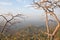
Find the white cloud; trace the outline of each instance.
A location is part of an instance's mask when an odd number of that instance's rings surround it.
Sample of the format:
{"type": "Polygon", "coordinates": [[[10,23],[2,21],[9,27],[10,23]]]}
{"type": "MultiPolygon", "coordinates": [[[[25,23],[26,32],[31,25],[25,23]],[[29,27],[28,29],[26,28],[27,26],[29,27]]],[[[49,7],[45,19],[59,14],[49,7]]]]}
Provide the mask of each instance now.
{"type": "Polygon", "coordinates": [[[23,0],[16,0],[17,2],[21,2],[23,0]]]}
{"type": "Polygon", "coordinates": [[[0,0],[1,1],[11,1],[9,0],[0,0]]]}
{"type": "Polygon", "coordinates": [[[16,0],[16,2],[21,3],[19,2],[24,2],[26,0],[16,0]]]}
{"type": "Polygon", "coordinates": [[[32,7],[32,5],[26,5],[23,7],[32,7]]]}
{"type": "Polygon", "coordinates": [[[0,5],[3,6],[9,5],[9,6],[13,4],[10,2],[0,2],[0,5]]]}

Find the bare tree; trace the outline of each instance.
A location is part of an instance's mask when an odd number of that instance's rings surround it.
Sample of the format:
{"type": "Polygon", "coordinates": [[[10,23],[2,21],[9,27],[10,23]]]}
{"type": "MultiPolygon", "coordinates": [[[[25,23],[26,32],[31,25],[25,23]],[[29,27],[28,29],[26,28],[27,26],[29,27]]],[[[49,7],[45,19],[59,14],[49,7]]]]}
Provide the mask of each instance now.
{"type": "MultiPolygon", "coordinates": [[[[4,30],[8,23],[12,24],[10,25],[14,24],[10,22],[13,22],[11,21],[16,19],[13,19],[17,17],[20,18],[24,15],[20,14],[18,14],[14,16],[12,14],[5,14],[8,15],[7,17],[10,15],[12,18],[8,20],[4,15],[0,15],[1,16],[6,20],[6,22],[1,32],[2,34],[4,30]]],[[[19,23],[17,21],[14,23],[19,23]]]]}
{"type": "Polygon", "coordinates": [[[49,35],[51,38],[51,40],[55,39],[54,38],[54,37],[58,31],[60,26],[60,22],[55,13],[54,12],[55,7],[56,8],[60,8],[60,0],[38,0],[40,1],[35,0],[38,1],[36,2],[33,0],[33,7],[37,9],[38,9],[42,8],[45,12],[46,16],[46,24],[47,32],[44,33],[48,35],[48,40],[49,40],[49,35]],[[48,14],[49,14],[54,17],[57,23],[58,23],[55,29],[51,35],[49,31],[48,20],[48,14]]]}
{"type": "MultiPolygon", "coordinates": [[[[15,24],[15,23],[20,23],[21,21],[20,20],[12,23],[12,19],[14,21],[14,20],[18,20],[18,19],[23,18],[24,15],[21,14],[17,14],[15,16],[9,13],[8,14],[4,14],[8,16],[0,15],[0,17],[3,17],[5,21],[6,21],[3,27],[1,32],[2,35],[5,30],[7,26],[7,25],[9,22],[10,26],[9,27],[12,26],[13,24],[15,24]],[[10,17],[13,17],[8,20],[6,17],[10,16],[10,17]],[[16,17],[18,17],[16,18],[16,17]],[[17,19],[17,18],[19,18],[17,19]],[[16,19],[15,18],[16,18],[16,19]]],[[[1,36],[1,35],[0,36],[1,36]]],[[[1,39],[0,39],[1,40],[1,39]]]]}

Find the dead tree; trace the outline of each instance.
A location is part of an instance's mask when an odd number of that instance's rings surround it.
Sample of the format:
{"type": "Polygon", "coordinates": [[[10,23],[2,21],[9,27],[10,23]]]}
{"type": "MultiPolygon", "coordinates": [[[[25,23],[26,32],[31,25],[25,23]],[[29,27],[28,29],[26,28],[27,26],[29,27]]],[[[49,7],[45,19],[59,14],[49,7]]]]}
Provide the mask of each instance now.
{"type": "Polygon", "coordinates": [[[54,9],[58,7],[60,8],[60,0],[38,0],[40,1],[35,0],[38,1],[36,2],[33,0],[33,7],[37,8],[35,9],[40,9],[41,8],[45,11],[46,17],[46,24],[47,32],[44,33],[48,35],[48,40],[49,40],[49,35],[51,38],[51,40],[55,39],[54,38],[54,37],[58,31],[60,27],[60,22],[58,18],[54,12],[54,9]],[[55,19],[57,23],[57,25],[55,29],[52,34],[49,33],[49,29],[48,22],[48,15],[49,13],[51,17],[52,15],[55,19]]]}
{"type": "MultiPolygon", "coordinates": [[[[9,22],[10,25],[9,27],[12,26],[13,24],[20,23],[21,21],[20,20],[15,22],[15,20],[17,20],[23,18],[24,15],[21,14],[16,14],[15,16],[9,13],[8,14],[4,14],[8,16],[0,15],[0,17],[3,17],[4,19],[6,21],[2,29],[2,31],[0,32],[1,33],[0,37],[2,37],[2,35],[6,28],[9,22]],[[10,16],[11,18],[9,20],[6,17],[10,16]],[[16,17],[18,17],[16,18],[16,17]],[[17,18],[19,18],[17,19],[17,18]],[[14,22],[13,21],[14,21],[14,22]]],[[[0,38],[0,40],[2,39],[0,38]]]]}
{"type": "MultiPolygon", "coordinates": [[[[11,21],[16,17],[20,18],[24,15],[20,14],[18,14],[14,16],[11,14],[5,14],[8,16],[6,17],[11,16],[12,18],[8,20],[4,15],[0,15],[0,17],[3,17],[6,21],[5,25],[4,25],[2,30],[1,33],[3,33],[5,28],[6,28],[7,24],[10,23],[12,25],[11,21]]],[[[18,22],[17,21],[17,23],[18,23],[18,22]]]]}

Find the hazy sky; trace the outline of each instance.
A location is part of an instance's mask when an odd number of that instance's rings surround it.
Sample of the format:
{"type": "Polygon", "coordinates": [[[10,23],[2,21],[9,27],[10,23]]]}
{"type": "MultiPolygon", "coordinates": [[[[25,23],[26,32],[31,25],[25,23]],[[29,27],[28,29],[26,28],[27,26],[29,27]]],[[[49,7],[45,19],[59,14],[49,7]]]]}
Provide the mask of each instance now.
{"type": "Polygon", "coordinates": [[[32,7],[26,7],[29,6],[31,3],[32,5],[32,0],[0,0],[0,14],[10,12],[11,13],[15,13],[13,14],[21,12],[22,13],[25,15],[29,16],[31,19],[35,17],[36,18],[40,17],[38,16],[42,16],[45,14],[41,13],[44,11],[42,10],[37,10],[32,7]],[[42,14],[43,14],[43,15],[39,15],[42,14]]]}
{"type": "MultiPolygon", "coordinates": [[[[24,23],[21,25],[26,24],[30,23],[29,22],[36,25],[36,24],[41,25],[39,23],[46,21],[44,20],[45,18],[45,14],[43,10],[39,10],[35,9],[32,7],[26,7],[29,6],[31,3],[32,5],[32,0],[0,0],[0,14],[4,13],[2,14],[4,14],[9,12],[13,14],[19,13],[23,13],[24,15],[28,17],[29,18],[25,18],[29,20],[24,23]]],[[[58,7],[55,11],[55,12],[58,16],[60,20],[60,9],[58,7]]],[[[19,23],[19,25],[20,25],[20,24],[19,23]]]]}
{"type": "MultiPolygon", "coordinates": [[[[35,9],[32,7],[26,7],[29,6],[31,3],[32,5],[32,0],[0,0],[0,14],[3,13],[5,13],[10,12],[15,14],[16,13],[22,12],[24,14],[32,18],[34,17],[37,18],[40,16],[41,17],[45,16],[44,15],[43,10],[39,10],[35,9]]],[[[58,14],[60,15],[59,11],[58,14]]],[[[60,9],[59,10],[60,12],[60,9]]]]}
{"type": "Polygon", "coordinates": [[[0,9],[4,11],[18,11],[28,13],[35,12],[35,9],[31,8],[29,8],[25,7],[31,4],[32,4],[32,0],[0,0],[0,9]]]}

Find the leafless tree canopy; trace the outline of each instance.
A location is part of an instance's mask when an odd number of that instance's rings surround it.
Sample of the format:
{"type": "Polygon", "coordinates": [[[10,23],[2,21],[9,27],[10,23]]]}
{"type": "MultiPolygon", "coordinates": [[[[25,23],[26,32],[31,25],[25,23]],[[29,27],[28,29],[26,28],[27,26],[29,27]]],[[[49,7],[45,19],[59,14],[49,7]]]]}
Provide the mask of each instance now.
{"type": "Polygon", "coordinates": [[[56,8],[60,8],[60,0],[38,0],[40,1],[35,0],[37,1],[33,0],[33,7],[37,9],[38,9],[42,8],[45,12],[46,16],[46,24],[47,32],[44,34],[48,34],[48,39],[50,35],[51,36],[51,40],[53,40],[53,36],[55,36],[55,35],[59,29],[60,27],[60,22],[55,13],[54,12],[55,7],[56,8]],[[49,29],[48,22],[48,14],[49,14],[54,17],[56,21],[58,24],[52,34],[49,33],[49,29]]]}
{"type": "MultiPolygon", "coordinates": [[[[35,2],[35,0],[33,0],[33,3],[35,8],[35,7],[39,9],[39,8],[43,8],[44,10],[48,10],[49,11],[50,10],[50,11],[53,11],[54,8],[56,8],[56,7],[60,7],[60,1],[59,0],[40,0],[38,2],[35,2]],[[51,8],[52,10],[48,9],[51,8]]],[[[37,1],[37,0],[36,0],[37,1]]]]}
{"type": "Polygon", "coordinates": [[[5,25],[4,24],[2,31],[1,32],[2,34],[4,30],[8,23],[12,24],[11,25],[11,26],[16,23],[20,23],[21,21],[20,22],[18,21],[12,23],[12,19],[13,21],[17,19],[14,18],[18,17],[17,21],[18,20],[21,18],[23,18],[23,15],[21,14],[17,14],[14,16],[13,14],[7,13],[9,14],[4,14],[8,16],[1,15],[0,16],[1,17],[3,17],[6,22],[5,25]],[[9,15],[11,17],[9,20],[5,17],[8,17],[9,15]]]}

